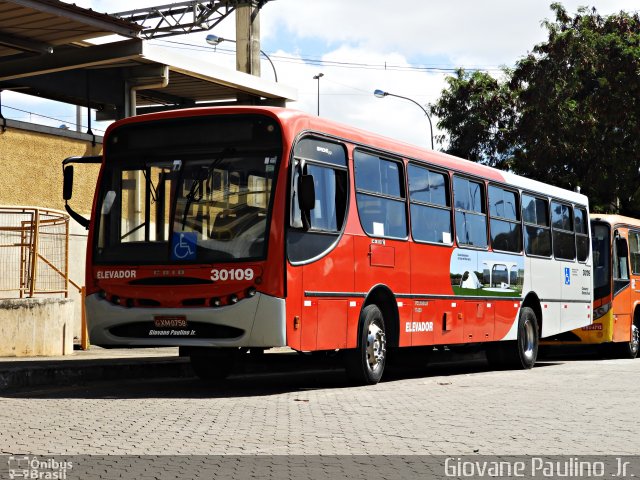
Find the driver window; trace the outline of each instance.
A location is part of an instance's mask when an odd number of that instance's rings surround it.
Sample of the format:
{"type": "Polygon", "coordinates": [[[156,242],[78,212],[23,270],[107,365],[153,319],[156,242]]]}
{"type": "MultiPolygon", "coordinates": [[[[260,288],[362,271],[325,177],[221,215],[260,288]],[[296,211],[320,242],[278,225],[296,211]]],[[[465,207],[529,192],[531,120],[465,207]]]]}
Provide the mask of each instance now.
{"type": "Polygon", "coordinates": [[[303,138],[295,145],[290,180],[291,195],[290,200],[290,224],[287,240],[289,258],[293,262],[302,262],[316,257],[329,251],[336,242],[345,223],[348,197],[348,177],[346,149],[342,145],[313,138],[303,138]],[[312,176],[315,196],[312,209],[301,211],[299,180],[302,175],[312,176]]]}

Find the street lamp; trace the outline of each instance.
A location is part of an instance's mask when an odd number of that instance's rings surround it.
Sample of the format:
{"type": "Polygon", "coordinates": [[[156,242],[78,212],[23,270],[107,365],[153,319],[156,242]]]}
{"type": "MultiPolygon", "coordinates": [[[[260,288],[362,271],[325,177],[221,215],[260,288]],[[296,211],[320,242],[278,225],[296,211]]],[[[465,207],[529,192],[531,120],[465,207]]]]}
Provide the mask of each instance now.
{"type": "Polygon", "coordinates": [[[431,139],[431,149],[434,150],[433,130],[432,126],[432,122],[430,116],[425,108],[416,101],[410,98],[394,94],[378,89],[374,91],[374,96],[378,98],[383,98],[387,96],[391,96],[407,100],[415,104],[420,107],[426,116],[429,122],[431,139]]]}
{"type": "Polygon", "coordinates": [[[320,113],[319,107],[320,101],[320,78],[324,76],[324,74],[322,73],[318,73],[317,75],[313,76],[313,79],[317,80],[317,113],[318,117],[320,113]]]}
{"type": "MultiPolygon", "coordinates": [[[[233,43],[237,43],[235,40],[223,38],[210,33],[206,38],[206,42],[211,45],[216,46],[225,41],[231,42],[233,43]]],[[[275,81],[278,82],[278,78],[275,66],[269,56],[260,48],[260,53],[268,60],[273,70],[275,81]]]]}

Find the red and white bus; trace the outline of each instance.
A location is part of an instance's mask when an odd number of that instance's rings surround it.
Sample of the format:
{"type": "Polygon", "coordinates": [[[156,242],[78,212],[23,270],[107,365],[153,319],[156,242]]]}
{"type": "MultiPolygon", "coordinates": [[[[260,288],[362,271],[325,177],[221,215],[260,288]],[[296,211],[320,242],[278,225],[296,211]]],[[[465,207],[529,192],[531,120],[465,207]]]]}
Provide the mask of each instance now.
{"type": "MultiPolygon", "coordinates": [[[[104,137],[104,154],[89,227],[86,279],[86,307],[91,343],[103,346],[179,346],[190,354],[195,371],[205,378],[224,377],[238,352],[284,346],[304,352],[343,350],[348,373],[358,383],[374,383],[380,381],[390,348],[487,343],[489,360],[498,365],[530,369],[536,361],[539,338],[591,324],[592,287],[588,200],[585,196],[437,152],[425,150],[296,111],[262,107],[221,107],[173,111],[124,119],[110,126],[104,137]]],[[[65,176],[65,200],[71,197],[72,171],[65,176]]],[[[67,164],[91,159],[67,159],[67,164]]]]}

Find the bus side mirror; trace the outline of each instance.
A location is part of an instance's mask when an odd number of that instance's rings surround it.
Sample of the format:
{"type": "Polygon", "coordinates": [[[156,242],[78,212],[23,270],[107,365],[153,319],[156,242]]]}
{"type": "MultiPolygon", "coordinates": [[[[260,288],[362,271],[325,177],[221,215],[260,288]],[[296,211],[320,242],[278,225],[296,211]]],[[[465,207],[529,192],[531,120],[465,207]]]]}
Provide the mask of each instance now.
{"type": "Polygon", "coordinates": [[[74,169],[72,165],[66,165],[63,171],[63,198],[66,202],[72,198],[73,185],[74,169]]]}
{"type": "Polygon", "coordinates": [[[315,191],[314,180],[313,175],[307,175],[300,175],[298,182],[298,186],[299,204],[300,210],[304,212],[308,212],[315,208],[315,191]]]}
{"type": "Polygon", "coordinates": [[[619,236],[615,238],[616,255],[617,253],[618,258],[627,258],[628,256],[628,247],[627,240],[624,238],[619,236]]]}

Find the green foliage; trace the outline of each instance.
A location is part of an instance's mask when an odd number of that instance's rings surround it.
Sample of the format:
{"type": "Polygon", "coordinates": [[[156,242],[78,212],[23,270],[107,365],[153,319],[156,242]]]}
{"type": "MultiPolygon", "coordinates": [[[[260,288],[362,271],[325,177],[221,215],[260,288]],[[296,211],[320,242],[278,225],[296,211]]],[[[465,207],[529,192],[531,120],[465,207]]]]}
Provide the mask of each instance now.
{"type": "Polygon", "coordinates": [[[600,16],[595,9],[580,8],[575,16],[570,16],[562,6],[556,3],[551,6],[556,20],[542,23],[548,32],[548,40],[534,47],[533,51],[519,61],[513,71],[505,71],[502,83],[482,72],[467,73],[461,70],[448,79],[448,87],[431,111],[439,118],[438,126],[449,134],[448,152],[474,160],[512,170],[519,174],[570,189],[580,186],[583,193],[589,195],[593,210],[617,212],[640,217],[640,17],[623,12],[605,17],[600,16]]]}
{"type": "MultiPolygon", "coordinates": [[[[448,89],[444,90],[438,102],[431,107],[431,112],[439,119],[438,126],[448,132],[448,146],[447,152],[460,157],[494,166],[504,166],[503,161],[505,157],[501,150],[506,146],[502,140],[505,133],[509,131],[513,117],[508,107],[512,102],[511,92],[508,88],[486,73],[480,72],[467,72],[462,69],[457,69],[455,76],[447,77],[448,89]]],[[[435,139],[442,145],[447,138],[443,134],[435,139]]]]}

